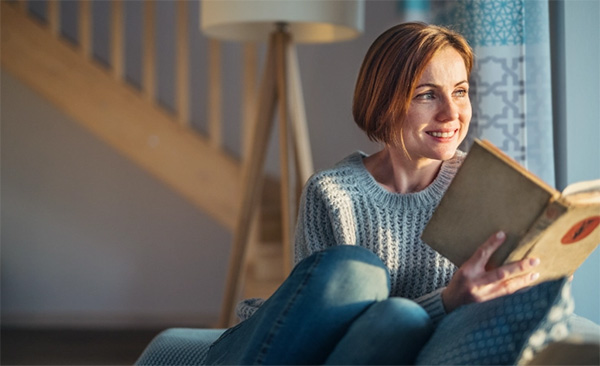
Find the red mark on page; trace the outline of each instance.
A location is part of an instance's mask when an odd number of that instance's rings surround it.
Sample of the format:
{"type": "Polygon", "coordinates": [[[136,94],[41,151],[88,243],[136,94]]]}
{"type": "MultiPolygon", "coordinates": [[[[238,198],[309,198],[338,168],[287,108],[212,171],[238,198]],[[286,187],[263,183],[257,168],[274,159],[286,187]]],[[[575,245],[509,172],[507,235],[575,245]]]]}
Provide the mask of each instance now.
{"type": "Polygon", "coordinates": [[[576,224],[565,234],[561,240],[561,244],[572,244],[577,242],[585,238],[593,232],[600,224],[600,216],[593,216],[580,221],[576,224]]]}

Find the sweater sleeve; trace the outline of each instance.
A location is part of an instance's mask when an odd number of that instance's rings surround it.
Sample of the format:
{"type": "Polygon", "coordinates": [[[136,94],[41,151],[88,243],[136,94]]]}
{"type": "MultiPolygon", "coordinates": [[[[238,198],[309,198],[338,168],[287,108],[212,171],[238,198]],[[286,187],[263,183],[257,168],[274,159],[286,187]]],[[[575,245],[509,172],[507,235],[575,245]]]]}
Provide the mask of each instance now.
{"type": "Polygon", "coordinates": [[[251,317],[265,301],[264,299],[260,298],[249,298],[251,299],[246,299],[242,301],[237,305],[235,310],[236,314],[241,321],[243,321],[251,317]]]}
{"type": "Polygon", "coordinates": [[[295,264],[314,253],[336,244],[330,216],[318,178],[314,175],[304,187],[301,198],[295,234],[295,264]]]}
{"type": "Polygon", "coordinates": [[[432,320],[436,326],[442,319],[446,315],[446,311],[442,299],[442,293],[445,288],[446,287],[442,287],[428,294],[422,296],[414,300],[416,302],[424,308],[432,320]]]}

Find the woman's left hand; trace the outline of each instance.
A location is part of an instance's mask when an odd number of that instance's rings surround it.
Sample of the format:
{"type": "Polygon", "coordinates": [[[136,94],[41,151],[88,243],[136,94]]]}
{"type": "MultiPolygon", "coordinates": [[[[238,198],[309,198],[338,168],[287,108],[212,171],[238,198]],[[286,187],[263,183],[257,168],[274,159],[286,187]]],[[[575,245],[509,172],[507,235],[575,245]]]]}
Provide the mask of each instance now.
{"type": "Polygon", "coordinates": [[[494,269],[485,270],[490,258],[505,240],[504,232],[498,232],[490,237],[457,271],[442,294],[442,299],[446,310],[448,314],[459,306],[474,302],[481,302],[512,293],[529,286],[538,278],[539,274],[531,271],[539,264],[539,259],[527,258],[516,262],[510,263],[494,269]]]}

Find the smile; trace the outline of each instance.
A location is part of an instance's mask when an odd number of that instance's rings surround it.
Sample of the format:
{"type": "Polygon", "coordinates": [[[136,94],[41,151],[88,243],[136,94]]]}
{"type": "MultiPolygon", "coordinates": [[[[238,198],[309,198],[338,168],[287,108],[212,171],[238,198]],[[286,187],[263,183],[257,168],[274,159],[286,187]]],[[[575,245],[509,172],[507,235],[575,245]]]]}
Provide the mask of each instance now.
{"type": "Polygon", "coordinates": [[[454,131],[446,132],[440,132],[436,131],[428,132],[426,133],[434,137],[439,138],[450,138],[454,136],[456,134],[457,130],[452,130],[454,131]]]}

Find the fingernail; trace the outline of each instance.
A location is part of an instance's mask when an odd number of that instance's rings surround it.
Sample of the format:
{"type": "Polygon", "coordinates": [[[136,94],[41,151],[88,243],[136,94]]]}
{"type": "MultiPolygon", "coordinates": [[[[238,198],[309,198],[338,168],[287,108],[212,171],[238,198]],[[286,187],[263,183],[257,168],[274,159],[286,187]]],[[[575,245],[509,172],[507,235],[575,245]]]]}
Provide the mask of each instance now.
{"type": "Polygon", "coordinates": [[[539,273],[535,272],[536,273],[532,273],[530,278],[532,282],[533,281],[534,281],[538,279],[540,275],[539,273]]]}
{"type": "Polygon", "coordinates": [[[497,231],[496,238],[500,240],[500,239],[504,239],[506,235],[505,234],[503,231],[499,231],[498,233],[497,231]]]}
{"type": "Polygon", "coordinates": [[[533,266],[534,267],[539,265],[540,263],[540,259],[538,258],[531,258],[529,262],[531,266],[533,266]]]}

